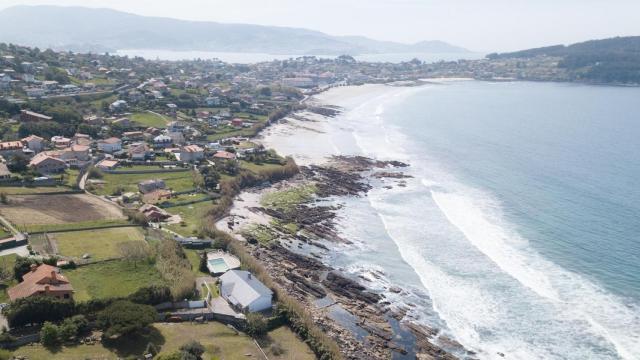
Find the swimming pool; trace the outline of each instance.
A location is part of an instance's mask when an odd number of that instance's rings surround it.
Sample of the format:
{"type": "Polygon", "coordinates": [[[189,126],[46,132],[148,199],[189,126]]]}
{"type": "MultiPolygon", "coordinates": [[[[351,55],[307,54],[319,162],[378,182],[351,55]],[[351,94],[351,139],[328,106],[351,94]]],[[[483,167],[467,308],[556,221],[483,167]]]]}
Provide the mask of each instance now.
{"type": "Polygon", "coordinates": [[[208,260],[209,268],[213,273],[223,273],[230,269],[229,268],[229,267],[223,258],[216,258],[208,260]]]}

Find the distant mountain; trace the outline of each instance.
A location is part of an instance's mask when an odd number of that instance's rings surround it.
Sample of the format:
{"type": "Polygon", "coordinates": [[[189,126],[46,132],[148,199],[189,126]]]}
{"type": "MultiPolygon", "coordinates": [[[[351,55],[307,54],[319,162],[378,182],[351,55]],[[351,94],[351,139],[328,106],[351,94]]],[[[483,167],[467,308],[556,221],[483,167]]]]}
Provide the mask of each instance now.
{"type": "Polygon", "coordinates": [[[575,79],[603,83],[634,84],[640,84],[640,35],[631,37],[620,37],[598,40],[594,40],[573,44],[568,46],[560,45],[531,49],[508,53],[486,55],[490,59],[502,59],[511,58],[528,59],[540,56],[551,56],[561,58],[558,67],[566,69],[575,79]]]}
{"type": "Polygon", "coordinates": [[[188,50],[227,52],[256,52],[276,54],[310,54],[325,55],[376,53],[406,53],[417,52],[448,53],[468,52],[468,50],[438,41],[426,41],[414,44],[408,44],[380,41],[358,36],[332,36],[318,31],[296,28],[179,20],[167,18],[141,16],[108,9],[50,6],[16,6],[0,11],[0,41],[38,47],[82,51],[112,51],[122,49],[143,49],[188,50]]]}

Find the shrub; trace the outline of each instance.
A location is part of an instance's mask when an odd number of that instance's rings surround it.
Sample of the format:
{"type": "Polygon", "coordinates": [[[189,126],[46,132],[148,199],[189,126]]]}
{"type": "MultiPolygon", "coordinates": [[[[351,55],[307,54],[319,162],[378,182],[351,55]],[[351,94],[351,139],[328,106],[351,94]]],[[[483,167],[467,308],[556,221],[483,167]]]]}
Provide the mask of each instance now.
{"type": "Polygon", "coordinates": [[[156,305],[162,303],[167,302],[172,300],[171,294],[171,290],[166,286],[161,286],[153,285],[148,287],[144,287],[139,289],[128,297],[130,301],[140,304],[152,305],[156,305]]]}
{"type": "Polygon", "coordinates": [[[251,313],[246,316],[246,323],[245,332],[249,335],[253,337],[258,337],[266,334],[267,330],[267,322],[262,314],[256,313],[251,313]]]}
{"type": "Polygon", "coordinates": [[[18,299],[9,304],[3,311],[9,323],[13,327],[20,326],[31,323],[42,323],[48,321],[59,321],[75,314],[75,304],[70,300],[64,300],[51,297],[40,296],[38,297],[31,297],[18,299]]]}
{"type": "Polygon", "coordinates": [[[145,328],[157,319],[157,312],[152,306],[134,303],[126,300],[119,300],[114,302],[98,314],[97,322],[98,326],[104,330],[103,337],[107,339],[114,339],[140,330],[145,328]]]}
{"type": "Polygon", "coordinates": [[[71,318],[68,318],[58,327],[59,337],[61,341],[69,341],[76,337],[78,333],[78,326],[73,322],[71,318]]]}
{"type": "Polygon", "coordinates": [[[57,326],[49,322],[45,322],[40,332],[40,340],[42,344],[46,347],[53,347],[59,345],[60,341],[59,330],[57,326]]]}
{"type": "Polygon", "coordinates": [[[280,343],[276,342],[274,342],[270,347],[271,353],[276,356],[279,356],[284,354],[285,352],[285,350],[280,343]]]}
{"type": "Polygon", "coordinates": [[[181,346],[180,349],[183,354],[183,359],[188,358],[201,359],[205,351],[205,349],[203,345],[196,341],[191,341],[181,346]]]}

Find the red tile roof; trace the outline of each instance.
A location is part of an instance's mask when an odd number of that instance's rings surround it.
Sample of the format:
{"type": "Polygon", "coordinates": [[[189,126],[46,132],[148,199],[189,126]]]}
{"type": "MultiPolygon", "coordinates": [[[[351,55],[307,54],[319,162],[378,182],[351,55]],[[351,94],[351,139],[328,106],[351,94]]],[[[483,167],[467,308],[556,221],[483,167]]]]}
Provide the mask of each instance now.
{"type": "Polygon", "coordinates": [[[39,294],[45,294],[50,293],[54,294],[59,293],[69,293],[73,292],[73,288],[66,277],[60,274],[58,268],[50,265],[42,264],[42,265],[35,267],[29,272],[23,275],[23,281],[17,285],[7,290],[9,297],[12,301],[19,298],[27,297],[39,294]]]}

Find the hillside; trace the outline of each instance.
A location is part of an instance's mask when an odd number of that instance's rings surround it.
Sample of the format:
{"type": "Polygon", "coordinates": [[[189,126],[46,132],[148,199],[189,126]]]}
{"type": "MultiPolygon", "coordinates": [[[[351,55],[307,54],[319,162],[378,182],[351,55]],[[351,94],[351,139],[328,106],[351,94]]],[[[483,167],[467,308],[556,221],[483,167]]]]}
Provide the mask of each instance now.
{"type": "Polygon", "coordinates": [[[278,54],[300,54],[335,55],[340,54],[430,52],[466,52],[467,50],[438,41],[427,41],[409,45],[392,42],[379,41],[357,36],[349,37],[332,36],[318,31],[296,28],[190,21],[165,18],[141,16],[107,9],[49,6],[16,6],[0,11],[0,42],[14,43],[23,45],[80,51],[112,51],[120,49],[143,49],[190,50],[228,52],[256,52],[278,54]]]}
{"type": "Polygon", "coordinates": [[[620,37],[598,40],[594,40],[573,44],[568,46],[560,45],[525,50],[514,52],[488,55],[488,59],[529,59],[540,56],[556,57],[561,58],[558,67],[564,68],[572,74],[575,79],[606,83],[620,83],[624,84],[631,83],[640,83],[640,36],[620,37]]]}

